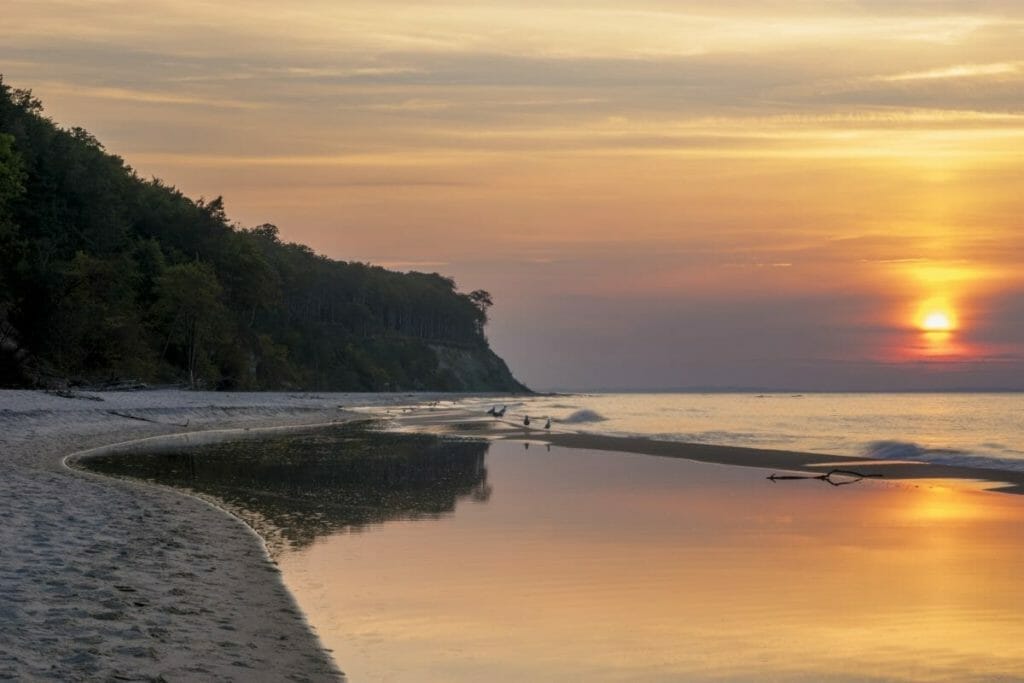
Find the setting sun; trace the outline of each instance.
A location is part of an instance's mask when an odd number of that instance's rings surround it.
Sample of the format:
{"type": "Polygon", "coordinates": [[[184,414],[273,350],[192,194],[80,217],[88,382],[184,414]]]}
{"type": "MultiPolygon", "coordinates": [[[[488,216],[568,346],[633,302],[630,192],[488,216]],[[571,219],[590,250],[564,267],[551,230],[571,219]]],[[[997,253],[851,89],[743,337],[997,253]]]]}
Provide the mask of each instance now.
{"type": "Polygon", "coordinates": [[[953,330],[953,323],[951,317],[948,313],[940,311],[934,311],[926,314],[921,323],[922,329],[926,331],[940,331],[944,332],[953,330]]]}

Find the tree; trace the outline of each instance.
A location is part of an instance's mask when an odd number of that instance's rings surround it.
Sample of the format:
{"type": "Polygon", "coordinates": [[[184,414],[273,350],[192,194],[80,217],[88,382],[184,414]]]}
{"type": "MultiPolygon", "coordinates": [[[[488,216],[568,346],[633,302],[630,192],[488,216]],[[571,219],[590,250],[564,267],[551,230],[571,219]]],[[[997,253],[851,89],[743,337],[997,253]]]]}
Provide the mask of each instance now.
{"type": "Polygon", "coordinates": [[[491,294],[484,290],[474,290],[467,295],[471,302],[482,312],[486,315],[487,311],[493,304],[493,300],[491,294]]]}
{"type": "Polygon", "coordinates": [[[4,219],[10,215],[11,211],[10,204],[24,193],[23,183],[24,173],[21,158],[13,148],[14,140],[12,136],[0,133],[0,220],[4,219]]]}
{"type": "Polygon", "coordinates": [[[11,291],[5,276],[7,272],[14,267],[17,247],[16,243],[17,229],[11,218],[13,214],[12,203],[24,193],[23,181],[24,173],[21,160],[13,148],[14,137],[0,133],[0,348],[13,333],[7,319],[7,314],[12,302],[11,291]]]}
{"type": "Polygon", "coordinates": [[[493,306],[493,300],[491,294],[485,290],[475,290],[466,295],[477,311],[475,323],[475,334],[482,338],[484,333],[484,328],[488,321],[488,312],[490,307],[493,306]]]}
{"type": "Polygon", "coordinates": [[[170,266],[157,278],[154,311],[160,328],[165,334],[163,358],[177,345],[188,374],[189,385],[194,388],[217,378],[210,354],[219,344],[224,343],[228,332],[230,315],[222,301],[222,288],[211,266],[201,263],[193,262],[170,266]]]}
{"type": "Polygon", "coordinates": [[[84,377],[107,376],[114,378],[132,378],[146,375],[153,367],[153,355],[144,330],[136,300],[136,292],[140,276],[137,265],[125,254],[103,259],[79,252],[63,271],[63,285],[57,311],[53,344],[58,366],[68,375],[84,377]]]}
{"type": "MultiPolygon", "coordinates": [[[[14,140],[12,136],[0,133],[0,249],[6,257],[4,262],[10,259],[13,240],[17,231],[13,219],[13,203],[23,195],[25,189],[23,185],[24,177],[24,172],[22,160],[13,147],[14,140]]],[[[12,264],[0,262],[0,287],[3,287],[3,270],[12,264]]]]}

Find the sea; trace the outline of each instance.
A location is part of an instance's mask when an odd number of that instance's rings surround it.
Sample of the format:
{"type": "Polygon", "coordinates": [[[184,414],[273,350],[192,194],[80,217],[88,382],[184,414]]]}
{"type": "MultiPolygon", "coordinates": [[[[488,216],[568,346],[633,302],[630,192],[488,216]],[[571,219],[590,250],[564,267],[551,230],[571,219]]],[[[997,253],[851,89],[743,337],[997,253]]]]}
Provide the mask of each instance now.
{"type": "MultiPolygon", "coordinates": [[[[284,582],[350,683],[590,682],[762,681],[1024,681],[1024,582],[1024,497],[939,480],[863,480],[837,487],[814,479],[769,481],[762,469],[558,446],[513,430],[505,440],[446,438],[418,431],[376,431],[351,422],[308,431],[270,433],[259,439],[193,445],[162,453],[121,452],[91,460],[92,469],[186,488],[213,498],[258,529],[268,543],[284,582]]],[[[550,416],[553,429],[771,448],[1021,468],[1024,464],[1019,394],[575,394],[506,399],[505,421],[542,428],[550,416]]],[[[485,419],[494,397],[421,402],[400,409],[413,423],[424,411],[470,410],[485,419]]]]}
{"type": "MultiPolygon", "coordinates": [[[[1024,470],[1024,393],[581,393],[543,396],[507,401],[506,420],[520,421],[529,414],[535,427],[551,417],[554,430],[625,436],[641,436],[663,440],[741,446],[882,459],[908,460],[999,469],[1024,470]]],[[[493,399],[472,399],[461,402],[471,409],[484,412],[494,405],[493,399]]]]}

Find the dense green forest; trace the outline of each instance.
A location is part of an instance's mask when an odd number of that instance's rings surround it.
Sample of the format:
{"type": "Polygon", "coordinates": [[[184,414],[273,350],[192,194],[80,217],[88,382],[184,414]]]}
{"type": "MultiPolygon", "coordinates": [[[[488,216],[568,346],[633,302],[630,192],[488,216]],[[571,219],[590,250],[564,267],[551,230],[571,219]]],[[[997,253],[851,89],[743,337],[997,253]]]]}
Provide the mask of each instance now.
{"type": "Polygon", "coordinates": [[[524,390],[489,347],[484,333],[491,296],[483,290],[460,294],[452,280],[436,273],[398,273],[363,263],[337,261],[315,254],[308,246],[282,241],[273,225],[244,228],[230,223],[221,199],[195,201],[157,179],[145,180],[82,128],[62,129],[44,116],[41,103],[28,91],[10,88],[0,77],[0,382],[6,385],[93,384],[131,380],[224,389],[447,390],[524,390]]]}

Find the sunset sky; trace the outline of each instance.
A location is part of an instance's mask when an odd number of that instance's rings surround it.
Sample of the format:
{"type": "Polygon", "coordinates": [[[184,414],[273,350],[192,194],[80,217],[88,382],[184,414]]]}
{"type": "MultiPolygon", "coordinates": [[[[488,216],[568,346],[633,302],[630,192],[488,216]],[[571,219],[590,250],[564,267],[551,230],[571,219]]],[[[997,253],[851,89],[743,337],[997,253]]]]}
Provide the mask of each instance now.
{"type": "Polygon", "coordinates": [[[495,298],[489,337],[520,379],[535,388],[661,388],[699,386],[861,390],[1024,387],[1024,3],[1018,1],[896,0],[831,1],[479,0],[472,2],[146,0],[5,0],[0,33],[0,72],[11,86],[32,88],[56,122],[88,129],[143,176],[158,176],[194,197],[223,195],[230,216],[243,225],[276,223],[284,236],[332,257],[452,275],[464,290],[487,288],[495,298]]]}

